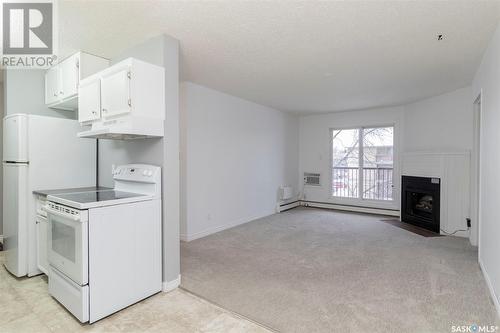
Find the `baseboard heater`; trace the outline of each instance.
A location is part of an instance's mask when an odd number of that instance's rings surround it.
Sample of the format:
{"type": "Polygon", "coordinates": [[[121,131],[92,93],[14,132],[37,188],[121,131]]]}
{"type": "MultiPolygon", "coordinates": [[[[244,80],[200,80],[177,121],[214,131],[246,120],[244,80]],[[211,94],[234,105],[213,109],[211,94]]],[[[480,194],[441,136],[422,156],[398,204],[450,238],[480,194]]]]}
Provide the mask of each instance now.
{"type": "Polygon", "coordinates": [[[298,200],[293,202],[280,204],[278,212],[282,212],[299,206],[309,207],[330,209],[335,210],[340,210],[357,212],[375,214],[382,215],[395,216],[400,217],[400,211],[395,209],[379,208],[367,207],[351,205],[339,204],[334,203],[313,201],[303,200],[298,200]]]}
{"type": "Polygon", "coordinates": [[[296,201],[285,203],[281,203],[283,204],[278,205],[278,212],[283,212],[297,207],[301,205],[301,201],[299,200],[294,200],[296,201]]]}

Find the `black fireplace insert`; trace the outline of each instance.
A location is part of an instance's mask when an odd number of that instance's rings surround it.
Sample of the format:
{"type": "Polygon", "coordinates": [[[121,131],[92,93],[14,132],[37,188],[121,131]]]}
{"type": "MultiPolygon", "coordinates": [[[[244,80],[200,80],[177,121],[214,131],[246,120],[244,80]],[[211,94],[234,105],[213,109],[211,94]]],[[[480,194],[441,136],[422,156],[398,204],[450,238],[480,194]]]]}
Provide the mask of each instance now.
{"type": "Polygon", "coordinates": [[[408,223],[439,233],[440,231],[440,178],[434,178],[407,176],[402,176],[402,188],[401,221],[408,223]]]}

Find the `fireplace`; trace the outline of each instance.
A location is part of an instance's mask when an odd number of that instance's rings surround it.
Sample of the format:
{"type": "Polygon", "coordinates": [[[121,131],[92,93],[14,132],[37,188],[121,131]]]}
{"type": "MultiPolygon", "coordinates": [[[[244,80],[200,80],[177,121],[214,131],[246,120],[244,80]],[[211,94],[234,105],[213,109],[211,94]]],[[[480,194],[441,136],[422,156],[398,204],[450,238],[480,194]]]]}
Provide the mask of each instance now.
{"type": "Polygon", "coordinates": [[[432,178],[408,176],[402,176],[402,192],[401,217],[401,221],[439,233],[440,231],[440,178],[432,178]]]}

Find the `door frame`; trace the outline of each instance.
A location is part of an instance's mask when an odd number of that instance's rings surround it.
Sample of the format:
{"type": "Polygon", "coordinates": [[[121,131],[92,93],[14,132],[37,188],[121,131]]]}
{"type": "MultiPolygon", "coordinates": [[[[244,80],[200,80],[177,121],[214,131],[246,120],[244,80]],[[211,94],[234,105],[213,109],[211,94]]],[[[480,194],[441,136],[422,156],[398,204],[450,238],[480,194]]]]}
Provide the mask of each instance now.
{"type": "Polygon", "coordinates": [[[472,245],[479,247],[481,230],[481,182],[481,174],[480,170],[481,162],[481,146],[482,138],[481,140],[482,116],[482,89],[474,100],[473,105],[473,144],[471,158],[471,175],[470,180],[471,194],[471,206],[470,210],[471,224],[470,241],[472,245]]]}

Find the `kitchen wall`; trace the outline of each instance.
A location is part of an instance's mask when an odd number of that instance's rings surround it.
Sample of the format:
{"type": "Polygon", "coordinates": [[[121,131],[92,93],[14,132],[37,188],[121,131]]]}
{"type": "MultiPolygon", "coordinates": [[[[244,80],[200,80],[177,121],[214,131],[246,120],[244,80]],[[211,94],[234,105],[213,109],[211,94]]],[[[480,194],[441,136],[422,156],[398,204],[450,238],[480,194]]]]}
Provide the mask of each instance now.
{"type": "Polygon", "coordinates": [[[500,151],[499,147],[500,137],[500,26],[499,25],[483,57],[482,62],[475,76],[472,86],[472,94],[469,104],[473,103],[477,96],[481,95],[482,108],[481,113],[480,183],[479,226],[479,261],[491,292],[497,310],[500,315],[500,262],[497,257],[500,252],[500,229],[498,205],[500,201],[500,151]]]}
{"type": "MultiPolygon", "coordinates": [[[[327,182],[330,169],[330,128],[365,126],[395,124],[395,154],[401,158],[404,153],[420,151],[444,152],[457,151],[468,151],[472,150],[473,125],[473,111],[471,101],[471,87],[466,87],[455,91],[406,105],[394,107],[304,116],[300,118],[300,177],[306,172],[318,172],[325,176],[323,186],[319,187],[308,187],[304,189],[305,198],[312,201],[331,202],[330,191],[327,182]]],[[[393,205],[383,203],[375,206],[382,208],[399,208],[399,177],[395,179],[395,200],[393,205]]]]}
{"type": "Polygon", "coordinates": [[[164,34],[150,39],[140,44],[125,50],[111,60],[112,64],[129,57],[134,57],[164,67],[166,83],[165,91],[166,101],[166,116],[164,137],[160,139],[149,139],[122,141],[116,140],[99,140],[99,186],[114,186],[111,173],[113,165],[136,163],[152,164],[162,167],[163,227],[163,273],[164,289],[174,288],[179,281],[180,273],[179,232],[179,90],[179,42],[175,39],[164,34]]]}
{"type": "Polygon", "coordinates": [[[269,108],[189,82],[183,82],[181,87],[181,237],[185,240],[191,240],[274,213],[278,197],[278,189],[280,185],[292,185],[297,192],[298,184],[298,117],[269,108]]]}
{"type": "Polygon", "coordinates": [[[33,114],[38,115],[74,119],[78,118],[76,112],[50,109],[45,106],[44,99],[45,83],[44,78],[45,70],[35,69],[28,70],[22,69],[11,69],[4,71],[5,115],[20,113],[33,114]]]}

